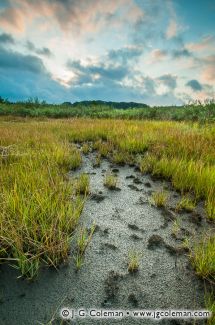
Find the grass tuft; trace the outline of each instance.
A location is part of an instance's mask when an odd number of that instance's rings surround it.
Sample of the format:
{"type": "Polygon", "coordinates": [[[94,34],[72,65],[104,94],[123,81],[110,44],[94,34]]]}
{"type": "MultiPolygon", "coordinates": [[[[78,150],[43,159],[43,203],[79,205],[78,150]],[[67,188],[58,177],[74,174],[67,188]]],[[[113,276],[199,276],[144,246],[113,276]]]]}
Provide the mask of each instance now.
{"type": "Polygon", "coordinates": [[[190,255],[192,263],[195,269],[197,274],[202,277],[207,279],[211,279],[215,280],[215,236],[213,235],[205,235],[200,241],[194,244],[193,248],[191,248],[191,255],[190,255]]]}
{"type": "Polygon", "coordinates": [[[188,196],[183,196],[179,202],[178,202],[176,206],[176,210],[177,212],[183,210],[187,211],[188,212],[192,212],[195,208],[196,206],[194,201],[193,203],[193,199],[192,201],[188,196]]]}
{"type": "Polygon", "coordinates": [[[131,273],[137,272],[139,268],[139,258],[140,258],[138,253],[136,251],[132,251],[129,253],[128,268],[128,272],[131,273]]]}
{"type": "Polygon", "coordinates": [[[165,207],[168,199],[168,193],[163,190],[159,190],[161,191],[157,191],[152,194],[152,201],[155,206],[160,207],[165,207]]]}
{"type": "Polygon", "coordinates": [[[111,190],[116,189],[117,185],[117,180],[118,182],[117,176],[116,176],[112,173],[110,172],[112,171],[108,171],[105,176],[104,182],[104,186],[105,186],[109,189],[111,190]]]}
{"type": "Polygon", "coordinates": [[[90,182],[89,175],[85,173],[82,173],[75,181],[75,193],[81,195],[88,195],[90,192],[90,182]]]}

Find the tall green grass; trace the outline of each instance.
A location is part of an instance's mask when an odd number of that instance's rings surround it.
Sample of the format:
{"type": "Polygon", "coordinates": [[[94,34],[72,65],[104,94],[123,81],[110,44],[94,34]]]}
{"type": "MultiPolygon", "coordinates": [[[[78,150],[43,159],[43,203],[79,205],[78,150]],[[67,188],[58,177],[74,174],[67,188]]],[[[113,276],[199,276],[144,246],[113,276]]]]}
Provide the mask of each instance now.
{"type": "MultiPolygon", "coordinates": [[[[33,131],[30,139],[28,138],[12,147],[8,146],[1,146],[0,163],[0,241],[1,248],[0,255],[1,260],[12,260],[19,269],[22,275],[32,278],[37,274],[40,266],[45,263],[56,267],[60,263],[67,259],[70,247],[70,242],[72,233],[76,225],[83,206],[83,201],[78,195],[71,200],[71,194],[73,190],[73,185],[68,180],[66,176],[66,171],[77,167],[81,161],[79,152],[68,143],[64,142],[59,142],[43,135],[41,140],[38,134],[36,137],[33,131]]],[[[0,129],[2,142],[9,142],[14,140],[9,138],[11,132],[4,128],[0,129]]],[[[17,139],[19,143],[19,135],[17,134],[17,139]]]]}

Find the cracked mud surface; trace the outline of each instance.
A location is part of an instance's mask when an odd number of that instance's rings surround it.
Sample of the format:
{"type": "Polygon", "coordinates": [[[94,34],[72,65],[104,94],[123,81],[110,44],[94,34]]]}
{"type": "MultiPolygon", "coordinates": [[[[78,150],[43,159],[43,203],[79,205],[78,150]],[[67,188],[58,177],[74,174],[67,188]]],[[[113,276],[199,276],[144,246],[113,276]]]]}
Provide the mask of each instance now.
{"type": "MultiPolygon", "coordinates": [[[[173,209],[174,204],[180,198],[179,194],[171,190],[171,204],[169,209],[158,209],[150,204],[150,196],[153,191],[163,187],[163,182],[159,180],[153,181],[150,176],[142,175],[133,167],[117,167],[104,160],[99,168],[93,168],[92,163],[93,159],[91,155],[84,157],[83,167],[76,173],[86,172],[90,175],[91,195],[87,201],[80,219],[80,224],[89,228],[95,222],[96,228],[91,241],[85,252],[84,264],[77,273],[72,257],[67,265],[63,266],[57,271],[53,269],[46,269],[42,270],[37,280],[29,284],[26,280],[16,278],[18,274],[15,270],[5,265],[0,266],[0,311],[1,315],[0,324],[9,325],[32,325],[41,323],[45,324],[64,306],[75,308],[141,309],[204,309],[204,283],[197,278],[181,245],[184,238],[189,235],[194,235],[207,228],[207,224],[199,213],[184,213],[176,214],[173,209]],[[111,191],[104,187],[103,183],[105,171],[112,169],[118,175],[120,191],[111,191]],[[139,253],[139,270],[134,274],[128,273],[128,253],[135,250],[139,253]],[[175,219],[180,220],[180,229],[174,236],[173,231],[173,223],[175,219]]],[[[156,324],[152,320],[125,318],[121,320],[106,320],[78,319],[72,324],[148,324],[156,324]]],[[[157,324],[192,324],[192,321],[174,320],[161,320],[157,324]]],[[[194,324],[204,324],[204,321],[198,321],[194,324]]],[[[53,324],[60,324],[60,320],[56,320],[53,324]]]]}

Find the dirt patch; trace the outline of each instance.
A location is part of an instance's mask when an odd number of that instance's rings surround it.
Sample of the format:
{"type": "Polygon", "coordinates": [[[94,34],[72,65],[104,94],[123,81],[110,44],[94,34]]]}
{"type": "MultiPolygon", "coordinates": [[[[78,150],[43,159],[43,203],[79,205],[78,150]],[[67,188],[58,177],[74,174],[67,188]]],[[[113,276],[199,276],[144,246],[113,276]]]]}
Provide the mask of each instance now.
{"type": "Polygon", "coordinates": [[[132,293],[128,296],[128,300],[131,305],[135,308],[137,308],[139,304],[138,301],[138,300],[135,295],[136,294],[132,293]]]}
{"type": "Polygon", "coordinates": [[[136,231],[140,231],[140,229],[137,225],[133,224],[128,224],[128,227],[133,230],[136,231]]]}
{"type": "Polygon", "coordinates": [[[133,190],[137,191],[141,191],[141,189],[140,189],[136,186],[133,184],[128,184],[128,187],[133,190]]]}
{"type": "Polygon", "coordinates": [[[133,181],[133,183],[138,184],[142,184],[142,181],[138,178],[134,178],[133,181]]]}
{"type": "Polygon", "coordinates": [[[149,202],[149,200],[148,199],[144,197],[140,197],[136,203],[136,204],[145,205],[143,204],[148,204],[149,202]]]}
{"type": "Polygon", "coordinates": [[[114,173],[119,173],[119,169],[117,168],[113,168],[112,171],[114,173]]]}
{"type": "Polygon", "coordinates": [[[116,300],[119,289],[119,282],[122,278],[122,275],[114,271],[110,271],[105,281],[105,296],[106,296],[104,301],[102,304],[103,306],[107,304],[109,302],[113,302],[116,300]]]}
{"type": "Polygon", "coordinates": [[[118,247],[111,243],[104,243],[103,245],[102,243],[102,248],[107,248],[112,250],[116,250],[117,248],[118,247]]]}
{"type": "Polygon", "coordinates": [[[150,188],[152,187],[151,183],[149,182],[145,182],[144,185],[145,187],[150,188]]]}
{"type": "Polygon", "coordinates": [[[133,234],[129,236],[134,240],[141,240],[144,238],[137,236],[139,235],[133,234]]]}
{"type": "Polygon", "coordinates": [[[202,216],[197,212],[193,212],[190,216],[190,221],[195,224],[200,225],[202,222],[202,216]]]}
{"type": "Polygon", "coordinates": [[[98,203],[102,202],[102,201],[107,197],[101,194],[94,193],[90,195],[90,199],[97,202],[98,203]]]}
{"type": "Polygon", "coordinates": [[[128,175],[130,176],[126,176],[126,179],[135,179],[135,176],[133,175],[128,175]]]}
{"type": "Polygon", "coordinates": [[[162,237],[156,234],[153,234],[148,240],[148,246],[147,244],[148,249],[155,250],[153,249],[160,248],[164,248],[172,255],[178,255],[182,254],[187,251],[188,251],[187,248],[183,247],[175,247],[166,243],[162,237]]]}

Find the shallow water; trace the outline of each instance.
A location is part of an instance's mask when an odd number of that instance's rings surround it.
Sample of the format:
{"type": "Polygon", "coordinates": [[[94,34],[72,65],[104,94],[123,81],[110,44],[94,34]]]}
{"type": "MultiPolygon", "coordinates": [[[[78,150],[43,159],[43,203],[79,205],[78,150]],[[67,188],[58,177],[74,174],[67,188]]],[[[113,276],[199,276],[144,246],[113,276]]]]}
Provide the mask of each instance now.
{"type": "MultiPolygon", "coordinates": [[[[76,173],[71,173],[72,176],[83,171],[89,173],[92,195],[86,202],[79,224],[88,228],[94,223],[97,225],[91,241],[85,252],[84,264],[77,273],[75,269],[74,261],[70,259],[68,264],[57,271],[52,269],[45,269],[41,271],[37,280],[29,283],[25,280],[16,278],[18,274],[15,270],[5,265],[0,267],[0,292],[1,296],[0,313],[0,324],[9,325],[31,325],[48,322],[52,318],[58,318],[60,308],[66,306],[72,308],[125,309],[204,309],[204,285],[196,276],[185,253],[181,254],[177,248],[181,246],[182,241],[188,234],[193,235],[202,231],[207,227],[204,219],[197,225],[191,214],[181,214],[177,216],[170,208],[169,212],[155,207],[150,204],[150,196],[153,191],[169,185],[160,181],[154,181],[148,176],[143,176],[132,167],[114,167],[119,169],[118,176],[120,190],[112,191],[104,187],[103,180],[105,171],[113,167],[108,161],[104,160],[99,168],[92,168],[92,154],[84,158],[83,167],[76,173]],[[140,264],[138,272],[131,274],[127,271],[128,254],[134,250],[138,252],[140,264]],[[181,230],[177,235],[177,239],[172,237],[173,223],[174,218],[178,218],[181,230]],[[150,247],[148,240],[154,235],[158,235],[156,244],[150,247]]],[[[151,320],[136,319],[128,317],[120,320],[75,319],[72,324],[156,324],[151,320]]],[[[157,324],[193,324],[191,321],[162,320],[157,324]]],[[[180,196],[170,188],[171,203],[173,206],[180,196]]],[[[52,324],[60,324],[59,318],[52,324]]],[[[199,321],[194,324],[204,324],[204,322],[199,321]]],[[[75,243],[72,243],[72,251],[75,243]]]]}

